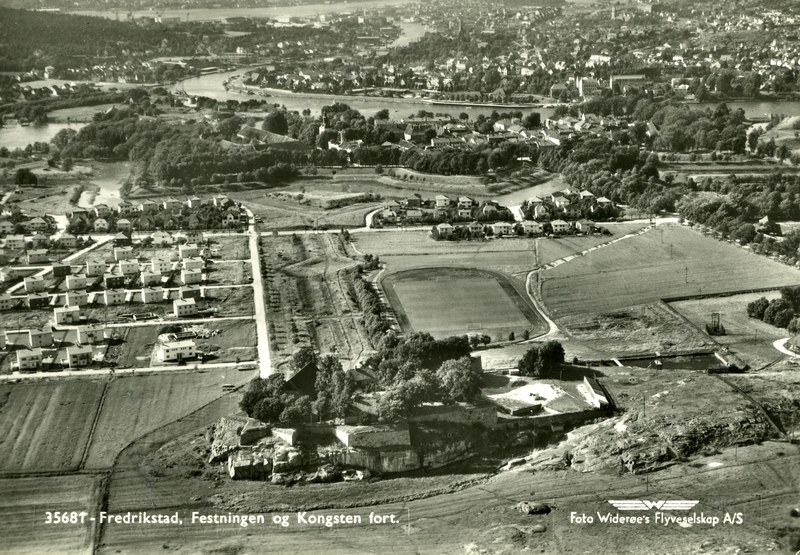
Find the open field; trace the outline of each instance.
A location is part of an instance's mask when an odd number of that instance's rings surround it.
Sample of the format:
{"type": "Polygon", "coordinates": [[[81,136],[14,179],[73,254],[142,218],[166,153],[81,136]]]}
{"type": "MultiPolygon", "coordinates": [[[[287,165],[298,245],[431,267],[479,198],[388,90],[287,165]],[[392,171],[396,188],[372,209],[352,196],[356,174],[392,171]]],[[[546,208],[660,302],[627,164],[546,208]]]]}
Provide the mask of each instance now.
{"type": "Polygon", "coordinates": [[[0,385],[0,439],[0,471],[31,471],[76,469],[80,464],[105,385],[103,380],[59,380],[52,382],[6,384],[0,385]]]}
{"type": "Polygon", "coordinates": [[[248,237],[232,236],[228,237],[218,236],[214,236],[210,241],[210,246],[211,258],[215,260],[249,260],[250,256],[248,237]]]}
{"type": "Polygon", "coordinates": [[[205,271],[207,278],[206,285],[237,285],[250,283],[252,280],[252,266],[249,260],[245,261],[235,260],[228,260],[212,264],[207,267],[205,271]]]}
{"type": "Polygon", "coordinates": [[[541,238],[536,240],[537,256],[538,265],[544,265],[566,257],[575,255],[596,246],[612,241],[630,233],[641,230],[649,224],[640,222],[636,223],[604,223],[597,224],[611,231],[612,235],[562,236],[557,239],[541,238]]]}
{"type": "Polygon", "coordinates": [[[160,373],[138,376],[119,376],[110,384],[107,395],[88,454],[85,467],[89,469],[101,469],[110,467],[118,453],[133,440],[163,425],[185,416],[223,395],[221,385],[226,384],[242,385],[253,378],[253,371],[238,371],[234,369],[160,373]]]}
{"type": "Polygon", "coordinates": [[[654,302],[662,298],[689,295],[718,293],[756,288],[800,284],[800,274],[796,270],[726,243],[718,242],[680,226],[664,226],[641,235],[618,242],[543,272],[542,297],[552,315],[558,318],[577,314],[612,311],[632,306],[654,302]]]}
{"type": "Polygon", "coordinates": [[[792,335],[784,328],[778,328],[748,316],[746,310],[747,304],[761,297],[769,299],[780,298],[778,290],[773,292],[752,293],[721,297],[714,297],[669,303],[673,308],[702,330],[711,322],[711,313],[720,313],[720,322],[725,327],[726,335],[713,336],[715,341],[726,346],[755,370],[785,356],[773,347],[773,341],[792,335]]]}
{"type": "Polygon", "coordinates": [[[448,268],[431,268],[391,274],[383,278],[381,285],[394,310],[400,324],[405,330],[428,332],[438,338],[471,332],[490,335],[496,340],[506,338],[510,332],[521,333],[541,325],[540,319],[533,308],[505,277],[475,270],[456,270],[448,268]]]}
{"type": "Polygon", "coordinates": [[[515,283],[524,284],[527,274],[535,267],[534,252],[512,251],[504,252],[487,252],[473,253],[467,252],[454,254],[408,255],[395,256],[391,255],[381,256],[381,261],[385,263],[388,271],[392,272],[427,267],[449,267],[476,268],[503,273],[513,278],[515,283]]]}
{"type": "Polygon", "coordinates": [[[99,490],[100,478],[95,476],[71,476],[23,478],[0,480],[0,531],[4,541],[0,552],[18,555],[91,555],[95,523],[89,522],[89,516],[94,515],[99,502],[99,490]],[[83,524],[45,524],[47,511],[88,513],[83,524]]]}
{"type": "Polygon", "coordinates": [[[150,354],[158,336],[159,326],[155,326],[147,325],[134,327],[118,328],[118,332],[122,335],[122,341],[120,345],[112,347],[109,356],[110,360],[114,355],[111,353],[120,353],[117,362],[119,368],[145,368],[150,366],[150,354]]]}
{"type": "Polygon", "coordinates": [[[252,315],[254,310],[253,299],[253,288],[249,287],[227,288],[210,288],[205,290],[205,302],[207,307],[213,307],[218,309],[217,316],[247,316],[252,315]]]}
{"type": "Polygon", "coordinates": [[[262,230],[283,229],[299,229],[312,228],[316,226],[332,228],[347,227],[363,227],[365,223],[365,217],[367,213],[379,207],[382,203],[363,203],[330,210],[309,205],[295,199],[275,195],[262,189],[229,193],[229,197],[242,202],[252,211],[255,216],[263,218],[263,222],[256,227],[262,230]]]}
{"type": "Polygon", "coordinates": [[[201,325],[192,325],[190,329],[216,331],[217,335],[206,338],[198,337],[195,341],[200,351],[207,354],[206,361],[215,363],[224,362],[248,361],[257,359],[255,322],[249,320],[216,322],[211,320],[201,325]]]}

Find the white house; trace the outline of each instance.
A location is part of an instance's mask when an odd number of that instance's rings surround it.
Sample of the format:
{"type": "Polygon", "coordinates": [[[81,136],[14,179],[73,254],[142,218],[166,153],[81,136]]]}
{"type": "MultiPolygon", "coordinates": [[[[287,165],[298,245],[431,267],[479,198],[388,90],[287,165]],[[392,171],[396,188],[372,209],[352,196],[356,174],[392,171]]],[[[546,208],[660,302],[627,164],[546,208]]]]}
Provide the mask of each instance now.
{"type": "Polygon", "coordinates": [[[94,223],[94,232],[107,232],[109,228],[109,225],[107,220],[103,218],[97,218],[94,223]]]}
{"type": "Polygon", "coordinates": [[[126,260],[130,260],[134,258],[133,249],[129,246],[124,246],[120,247],[114,247],[114,257],[116,261],[126,260]]]}
{"type": "Polygon", "coordinates": [[[160,345],[158,351],[158,356],[160,360],[165,362],[170,361],[174,361],[196,357],[196,346],[193,340],[181,341],[167,342],[160,345]]]}
{"type": "Polygon", "coordinates": [[[153,240],[153,244],[156,246],[169,246],[173,244],[173,237],[169,233],[162,231],[156,231],[150,236],[153,240]]]}
{"type": "Polygon", "coordinates": [[[33,349],[24,349],[18,350],[16,354],[17,358],[17,366],[19,371],[28,370],[36,370],[41,366],[42,358],[42,352],[41,348],[35,348],[33,349]]]}
{"type": "Polygon", "coordinates": [[[193,316],[197,314],[197,308],[196,303],[194,298],[189,298],[185,299],[176,299],[173,303],[173,307],[175,316],[180,318],[181,317],[193,316]]]}
{"type": "Polygon", "coordinates": [[[199,257],[194,257],[190,258],[184,258],[182,261],[182,268],[188,270],[200,270],[204,268],[205,264],[204,260],[199,257]]]}
{"type": "Polygon", "coordinates": [[[202,274],[200,270],[187,270],[185,269],[181,271],[181,280],[184,285],[199,284],[202,280],[202,274]]]}
{"type": "Polygon", "coordinates": [[[531,233],[538,234],[542,233],[542,225],[537,222],[533,221],[523,221],[522,224],[525,234],[531,233]]]}
{"type": "Polygon", "coordinates": [[[499,236],[511,234],[513,231],[513,224],[506,222],[499,222],[490,225],[489,227],[492,229],[495,236],[499,236]]]}
{"type": "Polygon", "coordinates": [[[181,258],[189,258],[196,257],[200,256],[200,247],[196,244],[192,243],[188,243],[179,246],[179,254],[181,258]]]}
{"type": "Polygon", "coordinates": [[[87,276],[82,274],[78,274],[76,275],[68,275],[66,278],[66,285],[67,289],[71,290],[78,289],[85,289],[87,286],[87,276]]]}
{"type": "Polygon", "coordinates": [[[113,305],[124,304],[125,302],[126,294],[125,290],[119,289],[106,289],[103,294],[103,298],[104,304],[108,306],[113,305]]]}
{"type": "Polygon", "coordinates": [[[56,325],[70,324],[78,322],[84,318],[85,316],[82,310],[79,306],[71,306],[67,307],[58,307],[54,309],[54,314],[56,325]]]}
{"type": "Polygon", "coordinates": [[[151,303],[162,302],[164,298],[163,288],[159,287],[145,287],[141,289],[142,298],[142,302],[146,304],[151,303]]]}
{"type": "Polygon", "coordinates": [[[139,263],[135,260],[123,260],[119,262],[119,269],[123,275],[130,275],[135,274],[139,272],[139,263]]]}
{"type": "Polygon", "coordinates": [[[143,286],[147,287],[153,285],[161,285],[161,274],[157,273],[147,272],[146,271],[141,273],[141,281],[143,286]]]}
{"type": "Polygon", "coordinates": [[[160,273],[158,274],[165,273],[171,271],[172,267],[172,263],[168,261],[160,260],[153,260],[150,265],[150,268],[153,273],[160,273]]]}
{"type": "Polygon", "coordinates": [[[563,220],[558,219],[551,222],[552,230],[553,228],[553,233],[565,233],[569,231],[569,223],[563,220]]]}
{"type": "Polygon", "coordinates": [[[131,221],[125,218],[121,218],[116,223],[116,227],[117,231],[121,232],[126,231],[131,231],[133,226],[131,221]]]}
{"type": "Polygon", "coordinates": [[[83,290],[76,290],[72,291],[68,291],[66,294],[66,306],[72,307],[75,306],[80,306],[88,304],[88,293],[83,290]]]}
{"type": "Polygon", "coordinates": [[[105,273],[106,267],[105,263],[99,262],[87,262],[85,274],[89,277],[97,277],[101,276],[105,273]]]}
{"type": "Polygon", "coordinates": [[[40,276],[30,276],[25,278],[24,279],[24,288],[27,293],[38,292],[44,291],[45,285],[43,278],[40,276]]]}
{"type": "Polygon", "coordinates": [[[67,348],[67,354],[69,367],[72,368],[83,367],[91,365],[93,356],[92,348],[88,346],[71,346],[67,348]]]}

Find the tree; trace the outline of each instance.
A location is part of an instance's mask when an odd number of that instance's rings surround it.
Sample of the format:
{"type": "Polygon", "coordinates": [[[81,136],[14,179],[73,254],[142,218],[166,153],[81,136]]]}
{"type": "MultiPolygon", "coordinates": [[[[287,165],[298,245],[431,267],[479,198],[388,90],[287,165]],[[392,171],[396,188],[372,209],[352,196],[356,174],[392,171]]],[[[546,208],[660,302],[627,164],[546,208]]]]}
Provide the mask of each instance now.
{"type": "Polygon", "coordinates": [[[539,350],[538,346],[533,346],[525,353],[518,363],[518,368],[521,375],[530,376],[538,376],[538,368],[540,367],[539,356],[539,350]]]}
{"type": "Polygon", "coordinates": [[[800,286],[789,286],[783,288],[780,290],[781,298],[787,302],[791,307],[791,308],[797,312],[800,312],[800,286]]]}
{"type": "Polygon", "coordinates": [[[784,328],[788,326],[794,315],[794,311],[786,300],[782,299],[775,299],[770,302],[764,313],[763,321],[780,328],[784,328]]]}
{"type": "Polygon", "coordinates": [[[286,135],[288,132],[288,123],[284,112],[280,111],[276,111],[267,115],[262,125],[263,130],[282,135],[286,135]]]}
{"type": "Polygon", "coordinates": [[[304,346],[295,351],[292,356],[292,365],[296,371],[301,369],[310,363],[317,363],[317,356],[312,347],[304,346]]]}
{"type": "Polygon", "coordinates": [[[26,168],[21,168],[16,171],[14,183],[17,185],[38,185],[38,177],[30,169],[26,168]]]}
{"type": "Polygon", "coordinates": [[[543,344],[531,347],[523,356],[518,364],[518,368],[521,374],[530,376],[541,377],[545,377],[555,375],[561,367],[565,359],[565,353],[562,345],[557,341],[549,341],[543,344]]]}
{"type": "Polygon", "coordinates": [[[74,167],[74,161],[72,157],[67,156],[62,160],[61,169],[66,172],[70,172],[74,167]]]}
{"type": "Polygon", "coordinates": [[[390,114],[389,109],[382,109],[375,114],[375,119],[378,120],[387,120],[390,118],[390,114]]]}
{"type": "Polygon", "coordinates": [[[451,399],[455,401],[470,401],[479,398],[481,393],[481,388],[483,384],[483,370],[474,364],[472,357],[462,357],[462,358],[445,361],[440,367],[437,373],[441,382],[441,387],[444,394],[451,399]]]}

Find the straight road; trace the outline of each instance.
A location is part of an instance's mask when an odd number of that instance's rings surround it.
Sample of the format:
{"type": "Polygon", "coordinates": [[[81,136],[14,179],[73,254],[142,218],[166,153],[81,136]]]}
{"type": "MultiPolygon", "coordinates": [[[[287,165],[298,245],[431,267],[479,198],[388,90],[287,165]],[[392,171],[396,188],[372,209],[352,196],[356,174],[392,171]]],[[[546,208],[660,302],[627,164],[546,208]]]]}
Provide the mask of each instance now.
{"type": "Polygon", "coordinates": [[[260,376],[266,379],[272,372],[268,330],[262,274],[261,274],[258,234],[255,229],[255,222],[253,213],[249,208],[245,208],[249,218],[248,232],[252,269],[254,296],[253,300],[255,309],[255,315],[260,376]]]}

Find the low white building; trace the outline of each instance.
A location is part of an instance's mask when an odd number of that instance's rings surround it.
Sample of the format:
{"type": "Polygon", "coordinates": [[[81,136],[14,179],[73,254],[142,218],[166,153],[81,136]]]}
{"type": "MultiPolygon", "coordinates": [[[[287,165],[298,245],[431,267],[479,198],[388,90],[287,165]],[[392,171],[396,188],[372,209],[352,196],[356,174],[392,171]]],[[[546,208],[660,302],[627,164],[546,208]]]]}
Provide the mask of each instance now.
{"type": "Polygon", "coordinates": [[[76,275],[70,275],[66,277],[66,285],[67,289],[71,290],[78,289],[85,289],[87,286],[87,279],[86,275],[78,274],[76,275]]]}
{"type": "Polygon", "coordinates": [[[139,265],[137,261],[133,260],[123,260],[119,262],[119,266],[120,272],[124,275],[131,275],[135,274],[139,272],[139,265]]]}
{"type": "Polygon", "coordinates": [[[194,257],[190,258],[184,258],[182,261],[182,268],[188,270],[200,270],[204,268],[205,264],[204,260],[199,257],[194,257]]]}
{"type": "Polygon", "coordinates": [[[190,340],[167,342],[160,345],[158,349],[158,356],[160,360],[165,362],[172,361],[176,361],[189,358],[193,358],[197,355],[195,342],[190,340]]]}
{"type": "Polygon", "coordinates": [[[116,261],[126,260],[130,260],[134,258],[134,255],[132,247],[126,246],[120,247],[114,247],[114,256],[116,261]]]}
{"type": "Polygon", "coordinates": [[[142,286],[161,285],[161,273],[142,272],[141,276],[142,286]]]}
{"type": "Polygon", "coordinates": [[[105,273],[106,267],[105,263],[99,262],[87,262],[85,274],[90,277],[96,277],[101,276],[105,273]]]}
{"type": "Polygon", "coordinates": [[[88,293],[83,290],[76,290],[72,291],[68,291],[66,294],[66,306],[72,307],[73,306],[79,306],[88,304],[88,293]]]}
{"type": "Polygon", "coordinates": [[[201,248],[197,244],[191,243],[187,243],[179,246],[179,254],[181,258],[187,258],[196,257],[200,256],[201,248]]]}
{"type": "Polygon", "coordinates": [[[31,349],[21,349],[16,352],[17,362],[17,366],[20,371],[27,370],[36,370],[41,366],[42,358],[42,352],[41,348],[35,348],[31,349]]]}
{"type": "Polygon", "coordinates": [[[25,278],[24,279],[24,288],[27,293],[40,292],[44,291],[45,285],[43,278],[40,276],[30,276],[25,278]]]}
{"type": "Polygon", "coordinates": [[[103,298],[104,304],[108,306],[113,305],[124,304],[126,297],[126,291],[122,289],[106,289],[103,294],[103,298]]]}
{"type": "Polygon", "coordinates": [[[184,285],[188,285],[201,283],[202,279],[202,274],[200,270],[181,270],[181,280],[184,285]]]}
{"type": "Polygon", "coordinates": [[[58,307],[54,309],[54,317],[57,325],[70,324],[81,321],[85,316],[82,310],[79,306],[69,306],[65,307],[58,307]]]}
{"type": "Polygon", "coordinates": [[[163,288],[159,287],[146,287],[141,289],[142,301],[144,304],[153,303],[162,302],[164,299],[164,295],[163,288]]]}

